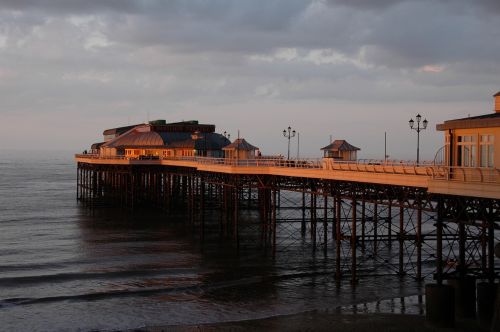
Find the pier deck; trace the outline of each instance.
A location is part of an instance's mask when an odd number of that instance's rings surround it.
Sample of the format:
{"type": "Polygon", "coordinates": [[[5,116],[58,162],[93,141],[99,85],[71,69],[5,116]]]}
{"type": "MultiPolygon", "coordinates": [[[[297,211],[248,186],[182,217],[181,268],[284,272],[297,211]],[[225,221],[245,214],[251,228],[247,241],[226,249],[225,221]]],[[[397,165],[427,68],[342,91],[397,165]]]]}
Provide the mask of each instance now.
{"type": "Polygon", "coordinates": [[[116,165],[159,165],[191,168],[200,171],[215,173],[249,175],[265,175],[358,182],[362,183],[381,184],[425,188],[429,193],[496,199],[500,199],[500,169],[451,167],[435,165],[418,165],[400,162],[396,163],[375,161],[349,162],[333,162],[327,159],[306,159],[298,160],[266,159],[234,160],[222,158],[187,157],[175,158],[171,157],[149,160],[121,157],[106,157],[95,155],[82,155],[75,156],[77,162],[83,162],[93,164],[116,165]]]}

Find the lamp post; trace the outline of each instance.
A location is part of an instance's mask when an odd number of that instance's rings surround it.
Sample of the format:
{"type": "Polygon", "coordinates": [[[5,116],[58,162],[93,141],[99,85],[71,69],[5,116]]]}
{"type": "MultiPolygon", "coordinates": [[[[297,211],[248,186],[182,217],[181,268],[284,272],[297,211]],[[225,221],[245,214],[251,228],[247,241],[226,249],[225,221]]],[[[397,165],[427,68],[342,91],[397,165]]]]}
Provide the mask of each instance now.
{"type": "Polygon", "coordinates": [[[283,130],[283,136],[288,139],[288,149],[287,160],[289,160],[290,154],[290,139],[296,136],[296,132],[294,129],[292,132],[292,128],[289,126],[288,128],[283,130]]]}
{"type": "MultiPolygon", "coordinates": [[[[228,141],[229,139],[230,144],[231,143],[230,138],[230,134],[226,131],[225,130],[222,134],[228,141]]],[[[227,153],[227,155],[224,151],[223,156],[225,158],[230,158],[230,153],[227,153]]]]}
{"type": "Polygon", "coordinates": [[[417,114],[416,119],[416,128],[415,125],[415,121],[412,119],[409,120],[409,123],[410,129],[415,130],[417,133],[417,166],[419,163],[419,141],[420,131],[424,130],[427,128],[428,122],[425,118],[421,123],[421,118],[422,118],[420,114],[417,114]]]}
{"type": "Polygon", "coordinates": [[[298,138],[297,145],[297,160],[301,159],[300,158],[300,134],[301,133],[297,132],[297,140],[298,138]]]}

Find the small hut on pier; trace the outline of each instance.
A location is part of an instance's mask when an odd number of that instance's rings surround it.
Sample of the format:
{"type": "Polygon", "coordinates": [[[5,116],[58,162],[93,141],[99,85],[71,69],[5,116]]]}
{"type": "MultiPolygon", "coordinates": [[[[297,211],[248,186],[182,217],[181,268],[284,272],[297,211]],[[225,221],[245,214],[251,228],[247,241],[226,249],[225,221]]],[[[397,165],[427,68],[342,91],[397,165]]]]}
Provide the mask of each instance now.
{"type": "Polygon", "coordinates": [[[357,161],[357,152],[361,149],[350,144],[345,140],[336,140],[328,145],[320,149],[324,152],[324,158],[332,158],[338,161],[357,161]]]}
{"type": "Polygon", "coordinates": [[[232,143],[224,147],[223,150],[226,158],[235,159],[255,159],[257,151],[260,149],[252,145],[242,138],[238,138],[232,143]]]}

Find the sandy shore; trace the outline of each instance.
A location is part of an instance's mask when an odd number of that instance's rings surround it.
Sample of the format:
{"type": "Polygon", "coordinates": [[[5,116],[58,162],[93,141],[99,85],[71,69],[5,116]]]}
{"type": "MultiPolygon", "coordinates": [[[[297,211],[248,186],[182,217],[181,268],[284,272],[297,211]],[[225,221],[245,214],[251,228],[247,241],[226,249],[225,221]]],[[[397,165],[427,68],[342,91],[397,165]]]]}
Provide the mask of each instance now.
{"type": "Polygon", "coordinates": [[[392,332],[401,331],[408,332],[417,331],[421,332],[448,331],[482,331],[474,320],[466,321],[458,321],[455,328],[451,329],[439,329],[428,325],[425,320],[425,316],[418,315],[386,314],[348,314],[321,312],[314,311],[304,313],[284,316],[280,316],[262,319],[212,324],[177,326],[149,327],[133,330],[138,331],[158,332],[163,331],[247,331],[335,331],[358,332],[368,331],[373,332],[392,332]]]}

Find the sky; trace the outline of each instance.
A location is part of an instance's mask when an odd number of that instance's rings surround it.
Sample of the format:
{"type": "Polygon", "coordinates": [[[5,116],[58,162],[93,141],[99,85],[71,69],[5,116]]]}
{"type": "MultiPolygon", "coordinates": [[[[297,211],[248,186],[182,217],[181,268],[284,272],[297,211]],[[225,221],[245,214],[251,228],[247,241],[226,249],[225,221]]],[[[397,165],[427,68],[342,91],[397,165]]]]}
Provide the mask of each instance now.
{"type": "MultiPolygon", "coordinates": [[[[386,131],[388,153],[392,159],[416,159],[417,134],[408,127],[408,120],[419,113],[430,122],[428,128],[421,132],[421,159],[433,160],[436,151],[444,144],[443,133],[435,131],[436,125],[448,119],[485,114],[493,111],[493,95],[500,90],[500,0],[167,0],[0,0],[0,149],[60,149],[78,152],[101,140],[103,129],[160,119],[171,122],[194,119],[215,124],[218,132],[228,131],[234,139],[238,134],[260,148],[263,154],[286,154],[288,141],[281,132],[290,125],[300,135],[300,157],[318,157],[331,139],[345,139],[360,149],[360,158],[383,158],[386,131]]],[[[291,155],[297,155],[298,139],[291,138],[291,155]]]]}

